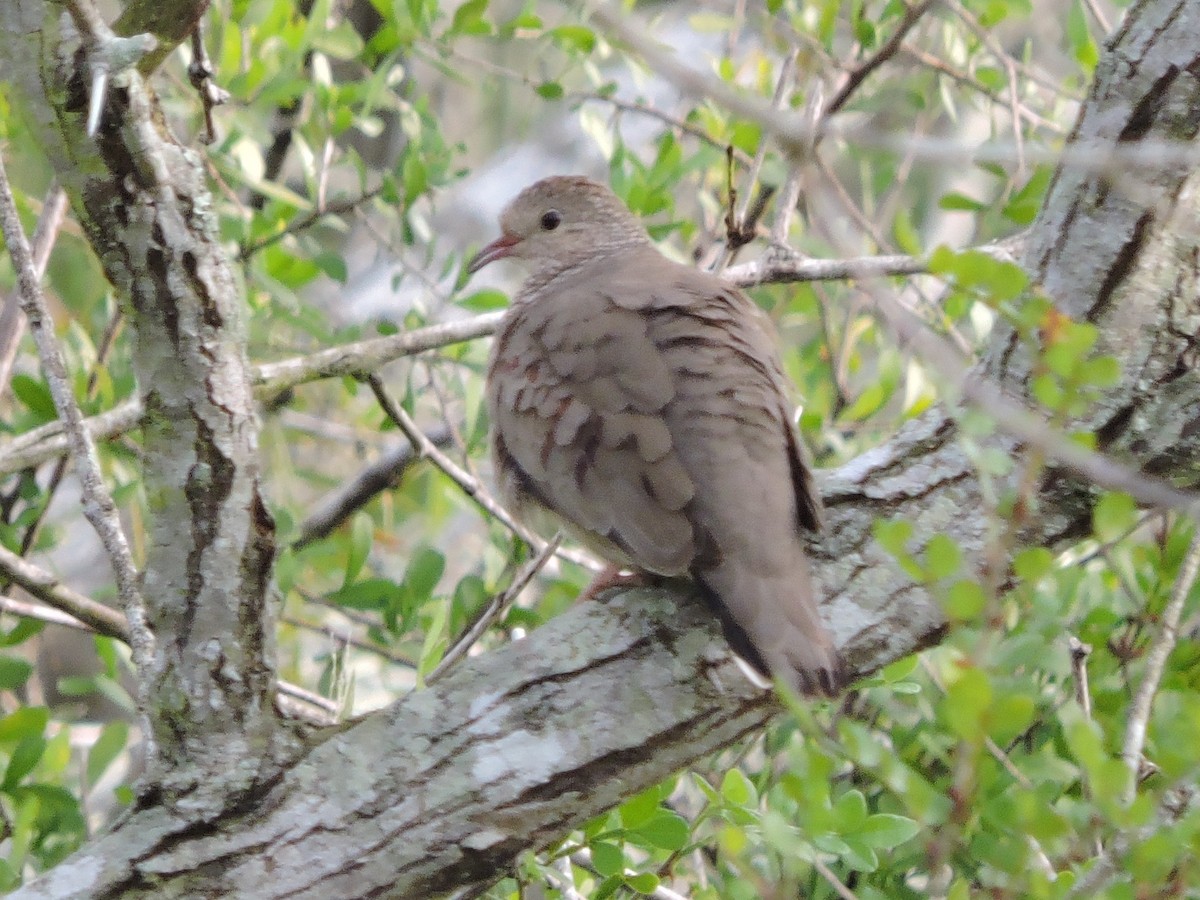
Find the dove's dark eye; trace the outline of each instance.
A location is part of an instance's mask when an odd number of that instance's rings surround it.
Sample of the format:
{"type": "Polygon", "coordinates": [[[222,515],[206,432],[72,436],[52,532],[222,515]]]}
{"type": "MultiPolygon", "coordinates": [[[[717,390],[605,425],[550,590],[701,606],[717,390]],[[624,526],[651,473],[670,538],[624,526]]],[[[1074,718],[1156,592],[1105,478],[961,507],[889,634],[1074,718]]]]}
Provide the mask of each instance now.
{"type": "Polygon", "coordinates": [[[562,220],[561,214],[557,210],[551,209],[543,214],[540,221],[542,229],[548,231],[552,231],[558,227],[562,220]]]}

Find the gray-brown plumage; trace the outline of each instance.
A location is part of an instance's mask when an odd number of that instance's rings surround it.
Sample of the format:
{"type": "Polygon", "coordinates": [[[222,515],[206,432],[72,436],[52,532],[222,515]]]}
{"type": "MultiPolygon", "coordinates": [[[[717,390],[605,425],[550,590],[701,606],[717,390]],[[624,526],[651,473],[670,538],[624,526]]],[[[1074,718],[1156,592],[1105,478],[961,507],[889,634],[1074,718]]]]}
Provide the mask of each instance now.
{"type": "Polygon", "coordinates": [[[504,256],[521,259],[532,269],[498,328],[489,363],[487,397],[493,427],[492,447],[500,494],[515,514],[532,524],[562,525],[605,559],[634,570],[669,576],[691,575],[701,586],[720,617],[731,643],[748,661],[804,694],[835,694],[845,680],[841,662],[817,615],[801,532],[819,528],[821,508],[790,420],[785,381],[769,325],[751,300],[720,278],[670,261],[659,253],[638,221],[608,188],[581,177],[552,177],[531,185],[501,214],[502,235],[469,262],[470,273],[504,256]]]}

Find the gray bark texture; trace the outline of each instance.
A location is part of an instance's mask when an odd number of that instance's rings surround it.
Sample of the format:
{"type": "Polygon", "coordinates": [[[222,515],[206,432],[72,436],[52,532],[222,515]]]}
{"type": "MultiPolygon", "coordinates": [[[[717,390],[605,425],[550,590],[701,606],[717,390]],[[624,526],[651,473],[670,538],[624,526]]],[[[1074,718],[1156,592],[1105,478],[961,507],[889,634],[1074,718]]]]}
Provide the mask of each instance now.
{"type": "MultiPolygon", "coordinates": [[[[116,78],[99,141],[87,142],[58,7],[42,0],[0,2],[0,73],[13,83],[110,278],[124,294],[138,337],[138,367],[146,413],[146,494],[153,499],[152,549],[144,578],[158,648],[144,694],[159,748],[158,789],[145,795],[119,824],[15,897],[424,897],[498,879],[521,851],[544,845],[590,817],[764,724],[779,708],[773,696],[753,688],[739,672],[705,609],[680,590],[637,590],[578,606],[525,639],[463,663],[442,681],[360,721],[298,737],[271,711],[273,612],[264,596],[272,546],[270,520],[259,497],[252,392],[241,334],[241,297],[216,233],[200,162],[167,132],[137,72],[116,78]]],[[[1194,150],[1200,118],[1200,0],[1136,2],[1108,46],[1071,139],[1093,163],[1061,168],[1026,244],[1026,267],[1068,316],[1093,321],[1124,366],[1122,380],[1075,429],[1096,433],[1099,445],[1127,465],[1190,490],[1200,484],[1200,377],[1197,373],[1200,174],[1177,164],[1092,164],[1108,150],[1151,139],[1194,150]]],[[[901,518],[913,524],[915,550],[937,533],[953,535],[976,574],[1006,567],[992,540],[994,497],[1011,487],[1005,478],[982,479],[973,460],[980,446],[1020,454],[1020,445],[1004,436],[963,441],[951,411],[936,410],[911,423],[896,438],[821,478],[829,530],[810,550],[824,595],[823,614],[855,673],[864,674],[938,640],[946,627],[938,600],[902,571],[872,538],[875,520],[901,518]]],[[[1050,545],[1087,532],[1096,488],[1051,463],[1023,523],[1022,541],[1050,545]]],[[[1001,331],[981,377],[992,378],[1017,401],[1026,396],[1031,362],[1016,339],[1001,331]]]]}

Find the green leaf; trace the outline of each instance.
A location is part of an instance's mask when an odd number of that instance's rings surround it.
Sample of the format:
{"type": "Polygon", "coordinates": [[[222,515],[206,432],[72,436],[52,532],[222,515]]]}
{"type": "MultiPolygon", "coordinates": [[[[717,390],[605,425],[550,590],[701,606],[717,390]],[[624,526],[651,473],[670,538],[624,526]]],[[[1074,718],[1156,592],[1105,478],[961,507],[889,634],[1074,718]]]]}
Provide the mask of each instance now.
{"type": "Polygon", "coordinates": [[[725,800],[732,805],[743,807],[757,805],[757,792],[753,784],[739,768],[732,768],[726,772],[722,782],[721,793],[725,800]]]}
{"type": "Polygon", "coordinates": [[[950,192],[943,195],[939,201],[940,208],[950,211],[960,211],[981,212],[987,208],[987,204],[956,192],[950,192]]]}
{"type": "Polygon", "coordinates": [[[313,256],[313,261],[322,272],[331,279],[343,285],[347,282],[348,274],[346,262],[342,255],[332,252],[323,252],[313,256]]]}
{"type": "Polygon", "coordinates": [[[862,792],[856,789],[852,789],[842,794],[833,805],[833,814],[835,826],[839,832],[852,833],[858,830],[867,819],[867,806],[865,797],[862,792]]]}
{"type": "Polygon", "coordinates": [[[1013,572],[1022,580],[1028,582],[1036,582],[1050,573],[1054,569],[1055,557],[1047,548],[1037,547],[1021,549],[1013,558],[1013,572]]]}
{"type": "Polygon", "coordinates": [[[912,819],[899,815],[880,813],[869,816],[855,834],[856,838],[872,848],[886,850],[891,849],[915,837],[920,830],[919,824],[912,819]]]}
{"type": "Polygon", "coordinates": [[[449,614],[449,602],[432,604],[433,612],[427,627],[418,660],[418,673],[423,677],[435,667],[442,657],[445,643],[445,635],[449,614]]]}
{"type": "Polygon", "coordinates": [[[357,610],[381,610],[401,589],[390,579],[374,578],[359,581],[351,585],[347,585],[329,594],[326,599],[335,604],[357,610]]]}
{"type": "Polygon", "coordinates": [[[841,857],[844,863],[854,870],[868,873],[873,872],[878,868],[879,860],[874,850],[858,839],[856,835],[852,837],[845,837],[844,842],[846,848],[841,857]]]}
{"type": "Polygon", "coordinates": [[[636,828],[650,821],[658,812],[660,808],[661,794],[660,789],[656,786],[626,801],[620,806],[619,811],[622,823],[627,828],[636,828]]]}
{"type": "Polygon", "coordinates": [[[30,734],[20,740],[13,752],[6,769],[3,781],[0,785],[0,789],[10,793],[31,770],[37,765],[46,747],[46,740],[39,735],[30,734]]]}
{"type": "Polygon", "coordinates": [[[344,585],[351,585],[358,576],[368,556],[372,545],[374,533],[374,522],[370,515],[365,512],[359,511],[352,517],[351,522],[350,542],[346,558],[345,572],[343,580],[344,585]]]}
{"type": "Polygon", "coordinates": [[[535,92],[544,99],[551,100],[560,100],[564,95],[564,90],[561,84],[555,81],[548,81],[540,83],[535,89],[535,92]]]}
{"type": "Polygon", "coordinates": [[[126,722],[119,720],[115,720],[104,726],[100,735],[89,751],[87,761],[87,777],[89,785],[95,785],[100,779],[109,766],[124,750],[127,742],[129,729],[126,722]]]}
{"type": "Polygon", "coordinates": [[[925,550],[925,568],[930,579],[935,580],[946,578],[956,573],[961,565],[961,552],[956,542],[948,536],[943,534],[936,534],[928,543],[925,550]]]}
{"type": "Polygon", "coordinates": [[[876,541],[888,552],[894,556],[907,555],[907,543],[913,534],[913,527],[911,523],[904,519],[886,520],[875,520],[873,530],[876,541]]]}
{"type": "Polygon", "coordinates": [[[25,660],[6,656],[0,656],[0,690],[12,691],[17,689],[25,684],[33,670],[33,666],[25,660]]]}
{"type": "Polygon", "coordinates": [[[315,29],[312,35],[312,48],[339,60],[354,60],[361,56],[364,48],[363,41],[350,21],[342,20],[333,27],[315,29]]]}
{"type": "Polygon", "coordinates": [[[51,421],[57,418],[57,412],[51,392],[45,382],[23,373],[18,373],[11,378],[11,385],[14,395],[32,412],[43,422],[51,421]]]}
{"type": "Polygon", "coordinates": [[[465,309],[477,312],[486,312],[504,308],[509,304],[509,296],[500,290],[486,289],[471,294],[458,300],[457,304],[465,309]]]}
{"type": "Polygon", "coordinates": [[[49,710],[44,707],[23,707],[0,719],[0,741],[17,741],[29,735],[42,735],[49,720],[49,710]]]}
{"type": "Polygon", "coordinates": [[[463,34],[468,35],[485,35],[491,33],[491,26],[482,18],[488,7],[488,0],[468,0],[456,9],[447,35],[463,34]]]}
{"type": "Polygon", "coordinates": [[[662,811],[647,823],[629,832],[628,839],[638,845],[672,851],[679,850],[687,844],[690,834],[690,827],[687,821],[676,814],[666,811],[662,811]]]}
{"type": "Polygon", "coordinates": [[[946,595],[944,606],[947,616],[958,621],[972,621],[977,619],[983,612],[987,604],[987,595],[977,582],[969,580],[959,580],[952,585],[946,595]]]}
{"type": "Polygon", "coordinates": [[[965,668],[959,671],[959,677],[951,683],[942,701],[942,710],[947,726],[961,739],[971,741],[982,740],[984,719],[992,704],[992,688],[987,675],[978,668],[965,668]]]}
{"type": "Polygon", "coordinates": [[[660,881],[655,874],[646,872],[633,875],[628,875],[624,876],[625,883],[634,890],[642,894],[651,894],[659,887],[660,881]]]}
{"type": "Polygon", "coordinates": [[[1137,520],[1137,506],[1129,495],[1118,493],[1108,493],[1101,497],[1093,511],[1093,530],[1098,539],[1105,542],[1117,540],[1133,528],[1137,520]]]}
{"type": "Polygon", "coordinates": [[[589,845],[591,852],[593,865],[599,874],[606,877],[622,874],[625,867],[625,860],[624,855],[620,847],[612,843],[597,841],[589,845]]]}
{"type": "Polygon", "coordinates": [[[591,29],[581,25],[563,25],[552,29],[548,33],[554,41],[567,50],[573,50],[589,55],[596,46],[596,35],[591,29]]]}
{"type": "Polygon", "coordinates": [[[422,546],[415,552],[408,565],[403,582],[413,602],[419,605],[429,600],[444,571],[446,558],[438,551],[428,546],[422,546]]]}

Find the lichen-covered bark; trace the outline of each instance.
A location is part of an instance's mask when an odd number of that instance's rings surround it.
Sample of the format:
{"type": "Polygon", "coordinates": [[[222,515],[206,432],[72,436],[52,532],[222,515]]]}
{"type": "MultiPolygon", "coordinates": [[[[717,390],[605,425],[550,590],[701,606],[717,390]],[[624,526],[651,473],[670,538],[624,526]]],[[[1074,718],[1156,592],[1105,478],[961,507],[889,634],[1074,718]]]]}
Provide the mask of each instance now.
{"type": "Polygon", "coordinates": [[[144,405],[144,480],[149,518],[143,589],[149,623],[157,639],[151,667],[140,673],[141,692],[158,750],[155,791],[167,802],[214,812],[258,779],[276,744],[271,648],[274,626],[266,591],[274,552],[273,524],[259,493],[255,411],[245,347],[241,293],[219,239],[201,158],[170,135],[153,96],[135,71],[113,72],[100,130],[94,141],[83,134],[89,79],[74,33],[60,7],[37,0],[13,0],[0,6],[0,32],[5,38],[0,71],[12,81],[104,270],[123,298],[136,337],[133,359],[144,405]]]}
{"type": "MultiPolygon", "coordinates": [[[[606,807],[760,725],[776,707],[743,680],[704,610],[678,593],[637,591],[579,606],[517,644],[466,662],[443,682],[345,728],[312,736],[305,751],[273,768],[242,739],[232,755],[263,766],[260,781],[219,814],[197,815],[182,806],[145,803],[111,832],[15,896],[300,897],[421,896],[497,878],[521,850],[543,844],[606,807]]],[[[1170,166],[1061,170],[1029,239],[1028,267],[1067,313],[1094,321],[1125,365],[1123,380],[1091,418],[1077,422],[1127,462],[1191,488],[1200,483],[1200,378],[1196,363],[1199,175],[1170,166]]],[[[917,543],[950,532],[976,568],[993,550],[984,488],[951,416],[937,410],[910,424],[894,440],[822,478],[830,530],[811,550],[826,598],[823,611],[854,669],[865,673],[939,638],[944,626],[937,601],[909,579],[871,539],[875,520],[897,516],[913,523],[917,543]]],[[[154,400],[159,420],[174,423],[193,451],[182,466],[164,458],[150,471],[186,510],[172,533],[192,548],[160,562],[201,592],[180,591],[179,608],[159,613],[163,634],[183,665],[199,635],[211,639],[225,627],[241,643],[256,609],[203,590],[209,549],[241,546],[246,560],[262,559],[253,490],[223,504],[217,527],[192,519],[215,511],[208,498],[231,498],[252,479],[252,425],[221,387],[245,379],[241,361],[231,360],[205,371],[199,386],[154,400]],[[189,595],[203,600],[188,612],[189,595]]],[[[1165,138],[1195,146],[1200,1],[1137,3],[1111,44],[1074,134],[1075,144],[1165,138]]],[[[88,226],[102,252],[130,253],[136,264],[105,263],[120,275],[123,270],[170,272],[133,304],[151,337],[203,355],[237,318],[216,256],[199,266],[184,261],[188,247],[205,246],[202,185],[188,174],[160,200],[191,198],[177,248],[148,240],[143,194],[96,185],[99,195],[131,205],[134,228],[110,246],[88,226]],[[190,326],[175,329],[158,313],[173,295],[190,326]],[[199,313],[215,302],[223,303],[218,324],[199,313]]],[[[1093,490],[1066,472],[1050,469],[1023,537],[1051,544],[1086,526],[1093,490]]],[[[1013,397],[1024,396],[1030,368],[1019,346],[1001,334],[988,368],[1013,397]]],[[[219,670],[259,685],[267,673],[229,659],[227,669],[207,670],[217,691],[219,670]]],[[[97,217],[108,205],[83,202],[82,215],[97,217]]],[[[249,599],[252,566],[244,564],[241,585],[249,599]]],[[[998,436],[991,446],[1017,452],[1012,441],[998,436]]],[[[171,675],[182,691],[191,682],[180,672],[171,675]]]]}

